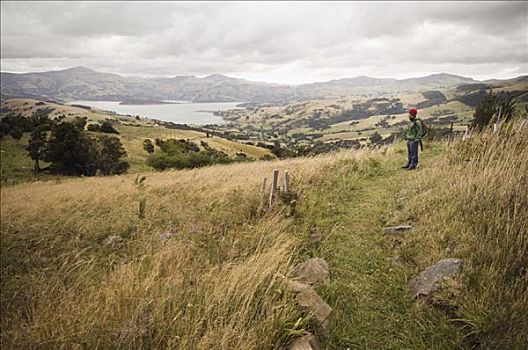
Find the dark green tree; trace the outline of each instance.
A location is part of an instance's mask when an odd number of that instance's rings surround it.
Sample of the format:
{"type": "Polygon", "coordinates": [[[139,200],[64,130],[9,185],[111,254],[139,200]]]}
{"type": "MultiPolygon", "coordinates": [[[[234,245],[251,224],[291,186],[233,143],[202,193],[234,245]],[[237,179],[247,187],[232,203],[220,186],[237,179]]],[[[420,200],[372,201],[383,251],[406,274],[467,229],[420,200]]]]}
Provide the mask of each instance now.
{"type": "Polygon", "coordinates": [[[370,143],[373,145],[377,145],[381,143],[382,143],[383,137],[377,132],[376,132],[370,136],[370,143]]]}
{"type": "Polygon", "coordinates": [[[23,135],[23,129],[19,128],[21,127],[15,126],[17,127],[12,128],[9,133],[12,138],[16,140],[16,144],[18,145],[19,141],[23,135]]]}
{"type": "Polygon", "coordinates": [[[49,117],[50,113],[54,111],[54,109],[52,108],[39,108],[32,114],[31,119],[32,124],[33,128],[38,127],[42,127],[46,130],[50,130],[53,123],[53,122],[49,117]]]}
{"type": "Polygon", "coordinates": [[[504,94],[499,95],[496,102],[496,107],[495,118],[494,122],[500,123],[504,122],[508,122],[515,118],[519,114],[515,106],[515,102],[511,94],[507,93],[502,93],[504,94]]]}
{"type": "Polygon", "coordinates": [[[492,123],[497,123],[508,122],[517,116],[517,111],[515,107],[515,102],[510,94],[504,93],[496,95],[490,90],[489,94],[485,96],[483,100],[478,104],[475,110],[471,126],[480,131],[492,123]]]}
{"type": "Polygon", "coordinates": [[[95,142],[82,131],[79,126],[72,123],[63,122],[53,126],[50,138],[47,145],[44,160],[51,162],[51,170],[67,175],[81,175],[92,176],[96,174],[97,168],[97,150],[95,142]]]}
{"type": "Polygon", "coordinates": [[[493,117],[496,111],[496,97],[490,89],[489,94],[485,96],[475,109],[471,126],[478,130],[482,130],[489,124],[493,117]]]}
{"type": "Polygon", "coordinates": [[[30,138],[28,142],[27,150],[32,160],[34,160],[34,173],[36,174],[41,171],[39,162],[42,158],[44,154],[46,143],[46,133],[45,131],[48,126],[42,125],[41,126],[35,127],[32,132],[30,138]]]}
{"type": "Polygon", "coordinates": [[[150,139],[145,139],[143,142],[143,149],[149,153],[149,154],[153,153],[155,149],[154,146],[154,145],[150,139]]]}
{"type": "Polygon", "coordinates": [[[118,174],[125,173],[129,167],[129,163],[120,159],[127,154],[122,145],[118,137],[103,136],[98,141],[98,146],[99,150],[97,166],[103,175],[118,174]]]}
{"type": "Polygon", "coordinates": [[[100,125],[97,123],[90,123],[92,124],[88,124],[87,129],[88,131],[95,132],[100,132],[100,125]]]}
{"type": "Polygon", "coordinates": [[[5,136],[9,134],[10,129],[10,125],[2,120],[1,122],[0,120],[0,139],[1,139],[5,136]]]}
{"type": "Polygon", "coordinates": [[[115,129],[110,121],[104,121],[101,123],[100,130],[100,131],[104,133],[108,133],[119,134],[119,132],[115,129]]]}
{"type": "Polygon", "coordinates": [[[87,123],[87,118],[85,117],[75,117],[75,118],[71,123],[80,130],[84,130],[85,127],[87,123]]]}

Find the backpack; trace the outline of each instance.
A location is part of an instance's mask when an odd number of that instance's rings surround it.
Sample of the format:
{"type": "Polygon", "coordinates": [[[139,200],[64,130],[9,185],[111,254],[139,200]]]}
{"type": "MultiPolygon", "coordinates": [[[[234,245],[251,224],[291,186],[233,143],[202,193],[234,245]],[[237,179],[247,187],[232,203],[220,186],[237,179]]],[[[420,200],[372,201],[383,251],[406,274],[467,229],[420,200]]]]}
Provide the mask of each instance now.
{"type": "Polygon", "coordinates": [[[419,123],[420,122],[422,130],[422,139],[426,135],[429,129],[429,127],[422,119],[418,119],[419,123]]]}

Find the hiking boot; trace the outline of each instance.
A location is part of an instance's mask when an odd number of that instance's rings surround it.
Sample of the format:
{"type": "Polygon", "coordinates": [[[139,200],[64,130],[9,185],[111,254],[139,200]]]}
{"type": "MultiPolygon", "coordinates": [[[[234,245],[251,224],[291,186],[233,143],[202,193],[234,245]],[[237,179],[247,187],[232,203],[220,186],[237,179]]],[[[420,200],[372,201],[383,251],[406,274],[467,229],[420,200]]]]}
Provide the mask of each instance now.
{"type": "Polygon", "coordinates": [[[409,166],[410,165],[406,165],[401,167],[403,169],[407,169],[409,166]]]}
{"type": "Polygon", "coordinates": [[[416,166],[411,166],[406,169],[407,170],[415,170],[416,168],[416,166]]]}

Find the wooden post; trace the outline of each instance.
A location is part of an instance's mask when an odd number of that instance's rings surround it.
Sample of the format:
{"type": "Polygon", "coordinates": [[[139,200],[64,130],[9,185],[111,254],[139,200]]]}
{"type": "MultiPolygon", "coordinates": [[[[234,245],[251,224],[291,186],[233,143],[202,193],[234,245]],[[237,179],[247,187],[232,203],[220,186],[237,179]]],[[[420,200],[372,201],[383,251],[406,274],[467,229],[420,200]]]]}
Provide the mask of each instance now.
{"type": "Polygon", "coordinates": [[[449,135],[448,136],[448,146],[450,143],[452,138],[453,128],[453,122],[451,122],[449,135]]]}
{"type": "Polygon", "coordinates": [[[289,193],[289,171],[287,170],[285,170],[284,175],[284,181],[283,190],[285,193],[289,193]]]}
{"type": "Polygon", "coordinates": [[[260,213],[264,205],[265,198],[265,194],[267,181],[267,177],[264,177],[261,184],[260,191],[260,202],[258,212],[260,213]]]}
{"type": "Polygon", "coordinates": [[[277,188],[278,181],[279,171],[278,169],[274,169],[273,172],[273,176],[272,180],[270,193],[269,202],[270,208],[273,204],[273,202],[276,196],[277,188]]]}

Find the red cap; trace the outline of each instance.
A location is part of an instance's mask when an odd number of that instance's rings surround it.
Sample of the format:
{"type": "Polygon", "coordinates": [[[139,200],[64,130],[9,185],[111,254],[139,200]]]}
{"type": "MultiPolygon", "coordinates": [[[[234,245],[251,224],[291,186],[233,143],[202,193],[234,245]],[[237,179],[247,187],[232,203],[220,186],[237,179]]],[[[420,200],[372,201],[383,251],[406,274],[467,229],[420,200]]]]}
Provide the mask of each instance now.
{"type": "Polygon", "coordinates": [[[416,116],[418,111],[417,110],[416,108],[412,108],[409,110],[409,114],[410,114],[414,116],[416,116]]]}

